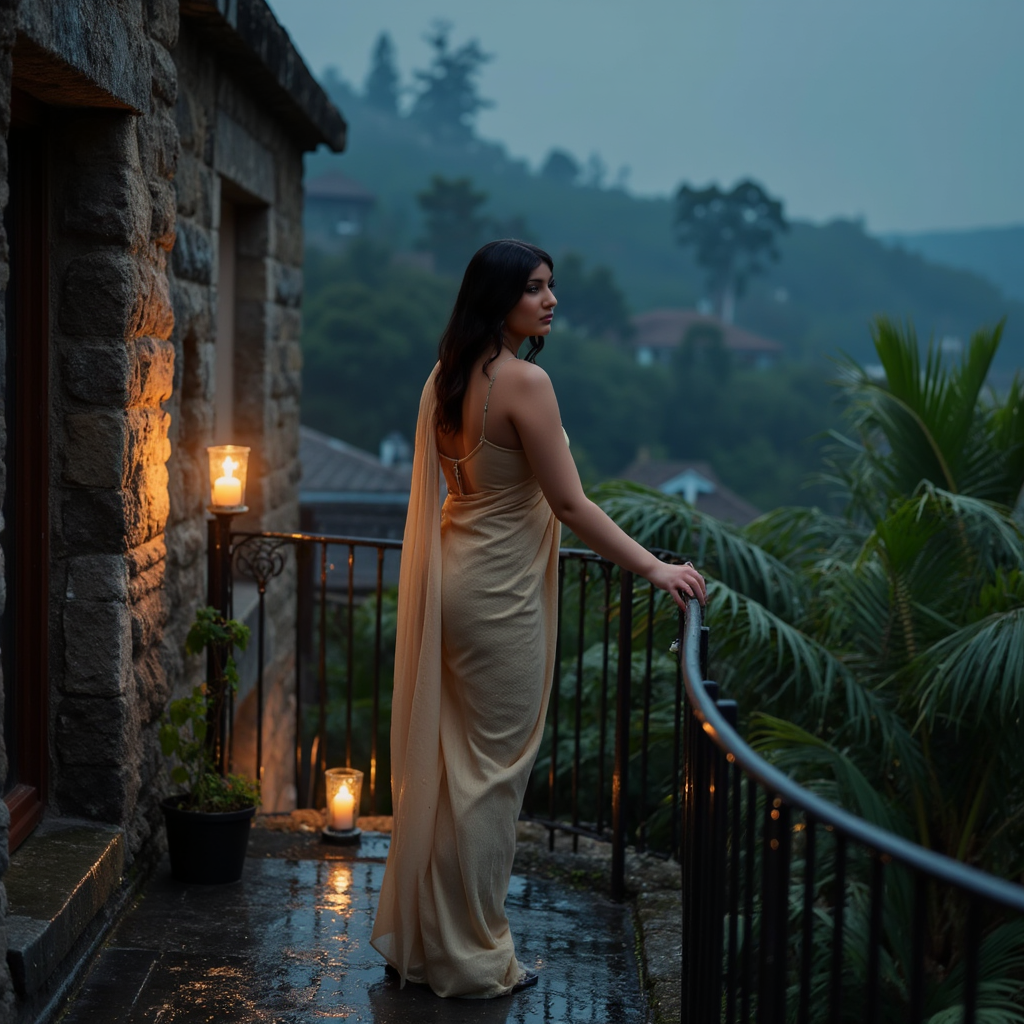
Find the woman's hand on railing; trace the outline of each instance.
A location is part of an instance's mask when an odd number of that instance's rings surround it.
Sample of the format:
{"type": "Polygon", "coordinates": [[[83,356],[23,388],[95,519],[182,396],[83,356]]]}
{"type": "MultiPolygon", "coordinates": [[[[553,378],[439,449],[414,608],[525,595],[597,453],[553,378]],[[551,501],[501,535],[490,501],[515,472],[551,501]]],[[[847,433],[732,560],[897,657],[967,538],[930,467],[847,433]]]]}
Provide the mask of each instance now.
{"type": "Polygon", "coordinates": [[[706,601],[706,583],[702,576],[691,563],[687,562],[681,565],[658,561],[655,567],[649,572],[644,574],[653,585],[669,593],[681,609],[686,610],[686,603],[689,598],[696,598],[703,607],[706,601]]]}

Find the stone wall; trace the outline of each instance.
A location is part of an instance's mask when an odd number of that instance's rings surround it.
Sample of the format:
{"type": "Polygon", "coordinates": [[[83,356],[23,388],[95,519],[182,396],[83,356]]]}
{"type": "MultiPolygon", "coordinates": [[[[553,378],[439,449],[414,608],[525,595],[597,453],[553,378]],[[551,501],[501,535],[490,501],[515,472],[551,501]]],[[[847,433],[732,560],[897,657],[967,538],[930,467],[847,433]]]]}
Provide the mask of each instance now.
{"type": "MultiPolygon", "coordinates": [[[[171,289],[176,325],[174,333],[178,385],[169,408],[172,412],[168,541],[175,577],[174,614],[167,636],[182,639],[192,612],[204,597],[194,586],[196,562],[205,558],[208,490],[205,446],[212,444],[219,238],[222,198],[230,199],[236,211],[236,292],[234,370],[234,442],[252,447],[246,499],[251,513],[236,520],[235,528],[292,531],[298,529],[298,436],[301,364],[302,158],[281,123],[271,120],[243,84],[218,67],[207,41],[185,20],[174,53],[180,84],[176,115],[181,147],[177,178],[178,243],[173,252],[171,289]]],[[[289,556],[283,575],[273,581],[267,592],[267,708],[265,734],[264,808],[272,811],[294,806],[290,749],[293,739],[294,699],[282,687],[293,665],[295,560],[289,556]]],[[[255,680],[244,674],[235,750],[238,770],[252,774],[255,719],[247,695],[255,680]]]]}
{"type": "MultiPolygon", "coordinates": [[[[212,442],[218,288],[217,252],[222,196],[229,197],[237,212],[234,442],[252,447],[247,500],[252,510],[235,527],[291,531],[298,528],[302,158],[296,127],[265,101],[273,69],[254,70],[260,89],[250,89],[236,59],[229,73],[210,25],[220,8],[201,4],[202,16],[183,17],[175,0],[0,0],[0,210],[8,200],[7,149],[12,81],[45,105],[49,158],[50,426],[49,814],[112,823],[125,829],[126,867],[138,875],[162,852],[160,800],[169,788],[157,730],[167,700],[202,679],[204,664],[184,655],[184,639],[197,607],[206,603],[207,477],[205,446],[212,442]]],[[[292,772],[295,565],[291,555],[267,593],[267,703],[265,807],[272,810],[293,806],[292,772]]],[[[17,1012],[4,958],[6,899],[0,884],[0,1024],[17,1012]]],[[[239,761],[248,759],[254,734],[251,695],[239,694],[239,761]]],[[[265,30],[288,42],[262,3],[246,0],[248,31],[265,30]]],[[[7,866],[7,808],[0,801],[0,877],[7,866]]],[[[0,290],[9,279],[7,244],[0,237],[0,290]]],[[[344,124],[332,110],[334,138],[343,139],[344,124]]],[[[0,616],[4,611],[6,579],[0,563],[0,616]]],[[[8,771],[0,733],[0,783],[8,771]]],[[[0,416],[0,451],[6,447],[6,419],[0,416]]],[[[0,458],[0,500],[6,486],[5,462],[0,458]]],[[[0,301],[0,342],[7,343],[0,301]]]]}

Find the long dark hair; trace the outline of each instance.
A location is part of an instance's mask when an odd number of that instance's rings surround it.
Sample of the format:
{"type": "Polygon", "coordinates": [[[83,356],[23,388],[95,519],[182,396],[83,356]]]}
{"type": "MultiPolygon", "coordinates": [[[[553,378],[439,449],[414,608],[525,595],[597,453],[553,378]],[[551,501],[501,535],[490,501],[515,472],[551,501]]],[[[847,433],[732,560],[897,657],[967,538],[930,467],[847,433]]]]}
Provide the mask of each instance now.
{"type": "MultiPolygon", "coordinates": [[[[483,367],[485,375],[489,364],[501,353],[504,318],[520,302],[531,272],[542,262],[553,272],[553,261],[548,253],[536,246],[519,240],[504,239],[489,242],[477,251],[469,262],[451,315],[439,345],[439,367],[435,379],[437,402],[436,423],[439,433],[450,434],[460,431],[462,423],[462,404],[473,363],[490,346],[493,350],[483,367]]],[[[543,336],[532,336],[526,359],[534,362],[544,343],[543,336]]]]}

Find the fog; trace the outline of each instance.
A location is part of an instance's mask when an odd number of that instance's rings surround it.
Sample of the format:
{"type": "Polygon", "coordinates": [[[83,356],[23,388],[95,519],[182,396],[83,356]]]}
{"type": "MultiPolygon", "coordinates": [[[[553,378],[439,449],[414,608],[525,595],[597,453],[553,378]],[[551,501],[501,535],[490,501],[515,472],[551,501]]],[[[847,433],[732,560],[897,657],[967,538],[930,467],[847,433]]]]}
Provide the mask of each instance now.
{"type": "Polygon", "coordinates": [[[325,0],[270,0],[273,8],[315,74],[332,65],[357,86],[366,74],[370,50],[380,30],[391,33],[406,86],[415,67],[426,67],[430,54],[422,36],[436,17],[452,22],[455,45],[475,36],[494,59],[481,73],[480,92],[496,104],[479,116],[478,131],[535,164],[555,145],[583,160],[595,152],[639,194],[667,194],[683,180],[728,184],[750,174],[786,200],[790,215],[821,221],[838,216],[863,217],[872,231],[909,231],[1024,223],[1024,5],[1018,0],[914,0],[829,3],[822,0],[732,0],[727,4],[673,0],[555,0],[543,5],[482,3],[478,0],[379,0],[366,4],[325,0]]]}

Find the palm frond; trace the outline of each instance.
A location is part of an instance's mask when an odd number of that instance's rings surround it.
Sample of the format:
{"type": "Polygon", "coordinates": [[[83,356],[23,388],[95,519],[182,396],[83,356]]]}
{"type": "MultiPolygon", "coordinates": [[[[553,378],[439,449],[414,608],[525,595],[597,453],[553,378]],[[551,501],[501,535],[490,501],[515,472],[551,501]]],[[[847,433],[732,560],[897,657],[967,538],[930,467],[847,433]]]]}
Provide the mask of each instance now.
{"type": "Polygon", "coordinates": [[[920,713],[929,721],[941,718],[955,724],[983,725],[991,715],[1000,721],[1012,721],[1024,712],[1024,608],[1020,607],[989,615],[963,627],[931,647],[920,656],[913,667],[917,676],[920,713]]]}
{"type": "Polygon", "coordinates": [[[848,519],[831,515],[818,508],[781,507],[762,515],[744,528],[747,538],[781,561],[795,569],[810,566],[823,557],[850,556],[857,552],[865,540],[865,529],[848,519]]]}
{"type": "Polygon", "coordinates": [[[833,775],[846,804],[867,820],[880,827],[902,835],[911,835],[910,823],[898,815],[871,783],[849,754],[793,723],[765,714],[758,714],[753,718],[750,741],[754,749],[767,755],[776,766],[792,774],[799,781],[817,778],[824,768],[833,775]]]}
{"type": "Polygon", "coordinates": [[[805,594],[799,577],[792,569],[747,538],[742,529],[722,522],[697,510],[681,498],[625,481],[612,481],[595,488],[591,496],[617,523],[640,543],[651,548],[663,548],[679,552],[732,588],[754,597],[766,606],[782,614],[796,615],[804,602],[805,594]]]}

